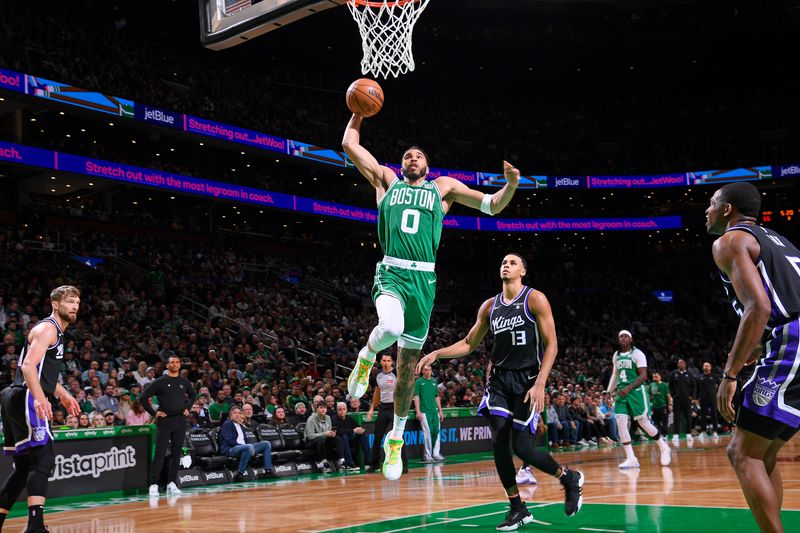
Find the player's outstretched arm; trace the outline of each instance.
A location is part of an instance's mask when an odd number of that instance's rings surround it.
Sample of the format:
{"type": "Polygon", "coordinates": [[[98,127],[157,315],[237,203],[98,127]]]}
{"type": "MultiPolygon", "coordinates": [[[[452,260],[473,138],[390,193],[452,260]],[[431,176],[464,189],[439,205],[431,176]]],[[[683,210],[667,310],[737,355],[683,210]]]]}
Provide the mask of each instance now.
{"type": "Polygon", "coordinates": [[[438,358],[444,359],[461,357],[467,355],[475,350],[485,336],[489,328],[489,316],[494,299],[490,298],[483,303],[479,309],[475,323],[468,333],[466,337],[447,347],[436,350],[426,355],[420,359],[415,370],[419,373],[426,364],[431,364],[438,358]]]}
{"type": "Polygon", "coordinates": [[[377,189],[385,191],[394,179],[395,177],[394,173],[387,167],[380,165],[373,155],[360,144],[360,130],[362,118],[354,114],[351,118],[346,127],[342,142],[343,149],[353,162],[361,174],[377,189]]]}
{"type": "Polygon", "coordinates": [[[491,215],[501,212],[510,202],[520,182],[520,171],[506,161],[503,161],[503,168],[506,184],[498,191],[490,195],[468,187],[459,181],[449,177],[441,177],[436,180],[446,200],[459,203],[491,215]]]}

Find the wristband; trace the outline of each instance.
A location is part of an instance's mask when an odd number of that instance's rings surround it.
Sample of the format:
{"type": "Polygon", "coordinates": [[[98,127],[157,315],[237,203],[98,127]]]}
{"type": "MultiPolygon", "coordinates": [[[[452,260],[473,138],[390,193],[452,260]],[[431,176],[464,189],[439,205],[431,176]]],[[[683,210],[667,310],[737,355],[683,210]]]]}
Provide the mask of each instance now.
{"type": "Polygon", "coordinates": [[[493,216],[491,209],[491,203],[492,195],[488,194],[484,194],[481,204],[480,211],[491,216],[493,216]]]}
{"type": "Polygon", "coordinates": [[[737,381],[737,377],[733,376],[729,376],[728,374],[723,372],[722,377],[723,379],[731,381],[737,381]]]}

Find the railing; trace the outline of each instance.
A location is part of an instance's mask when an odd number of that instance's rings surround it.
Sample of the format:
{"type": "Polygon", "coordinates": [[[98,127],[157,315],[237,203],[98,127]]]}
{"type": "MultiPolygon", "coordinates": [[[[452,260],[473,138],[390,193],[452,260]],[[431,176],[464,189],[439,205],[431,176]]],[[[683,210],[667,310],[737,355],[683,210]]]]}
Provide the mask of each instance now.
{"type": "Polygon", "coordinates": [[[329,285],[321,280],[312,276],[304,276],[298,284],[302,287],[314,291],[321,297],[335,304],[339,305],[341,300],[329,291],[329,285]]]}
{"type": "Polygon", "coordinates": [[[353,369],[353,367],[348,367],[348,366],[337,363],[334,372],[334,377],[339,380],[344,380],[349,378],[349,376],[353,369]],[[340,375],[338,371],[343,370],[345,371],[343,375],[340,375]]]}
{"type": "Polygon", "coordinates": [[[132,276],[136,279],[140,280],[148,277],[149,273],[146,269],[120,256],[115,256],[115,262],[132,276]]]}
{"type": "Polygon", "coordinates": [[[33,250],[37,250],[53,252],[64,252],[66,249],[66,244],[59,242],[53,242],[41,240],[24,240],[22,244],[26,248],[33,250]]]}

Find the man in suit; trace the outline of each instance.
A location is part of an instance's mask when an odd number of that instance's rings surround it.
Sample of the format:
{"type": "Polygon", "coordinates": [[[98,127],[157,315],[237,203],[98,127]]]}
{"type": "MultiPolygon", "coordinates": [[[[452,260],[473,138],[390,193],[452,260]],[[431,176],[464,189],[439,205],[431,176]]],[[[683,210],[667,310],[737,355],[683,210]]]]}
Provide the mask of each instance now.
{"type": "Polygon", "coordinates": [[[233,406],[229,413],[229,417],[222,426],[219,435],[220,453],[227,456],[240,458],[237,472],[234,476],[235,482],[243,481],[249,461],[255,454],[264,453],[264,475],[268,476],[272,471],[271,452],[271,445],[268,441],[264,441],[248,444],[245,440],[242,410],[239,406],[233,406]]]}

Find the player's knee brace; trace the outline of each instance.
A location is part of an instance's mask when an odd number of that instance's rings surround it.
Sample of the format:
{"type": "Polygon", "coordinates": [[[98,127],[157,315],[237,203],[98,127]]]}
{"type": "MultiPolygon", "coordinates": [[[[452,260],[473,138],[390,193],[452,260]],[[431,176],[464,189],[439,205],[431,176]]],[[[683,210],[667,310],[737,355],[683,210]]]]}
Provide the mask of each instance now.
{"type": "Polygon", "coordinates": [[[396,342],[398,338],[402,335],[404,328],[404,315],[402,305],[398,299],[394,297],[386,295],[380,295],[376,301],[376,306],[378,313],[379,321],[378,325],[374,328],[369,337],[369,345],[371,349],[377,353],[387,348],[396,342]]]}
{"type": "Polygon", "coordinates": [[[642,429],[651,437],[656,438],[660,436],[658,430],[652,423],[649,418],[645,417],[637,418],[637,421],[642,429]]]}
{"type": "Polygon", "coordinates": [[[620,442],[623,444],[630,444],[631,438],[629,428],[629,417],[626,415],[621,415],[617,414],[615,417],[617,423],[618,431],[620,438],[620,442]]]}

